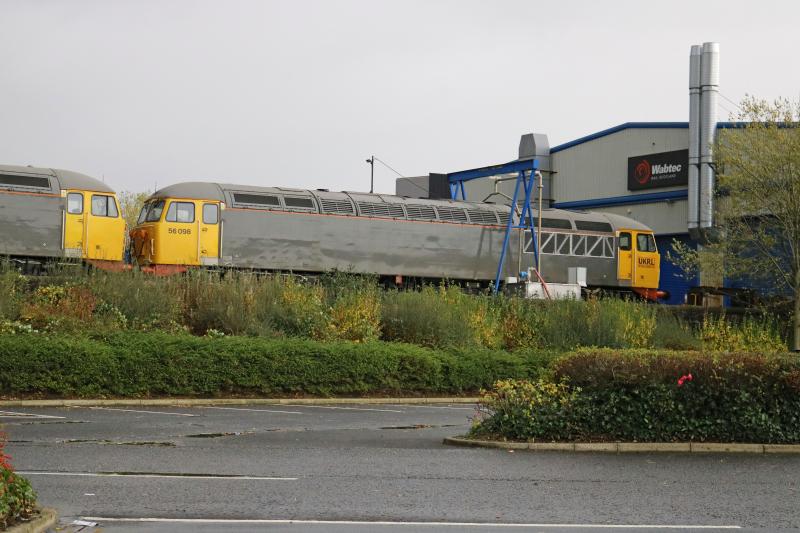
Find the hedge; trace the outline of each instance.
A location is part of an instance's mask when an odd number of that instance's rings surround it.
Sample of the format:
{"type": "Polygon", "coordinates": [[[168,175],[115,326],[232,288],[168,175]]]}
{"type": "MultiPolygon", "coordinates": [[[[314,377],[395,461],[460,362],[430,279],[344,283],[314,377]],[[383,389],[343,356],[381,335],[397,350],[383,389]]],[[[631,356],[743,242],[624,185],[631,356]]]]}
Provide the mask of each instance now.
{"type": "Polygon", "coordinates": [[[519,440],[622,441],[655,442],[690,441],[785,443],[800,443],[800,358],[794,355],[738,354],[707,354],[696,352],[582,350],[554,361],[552,380],[499,382],[483,401],[490,416],[474,429],[476,434],[488,433],[519,440]]]}
{"type": "Polygon", "coordinates": [[[254,395],[265,396],[300,395],[431,394],[475,392],[502,378],[536,378],[544,372],[555,355],[549,352],[512,353],[482,349],[435,350],[402,343],[372,342],[368,343],[324,342],[292,338],[276,339],[249,337],[211,338],[161,332],[134,332],[128,331],[93,337],[33,334],[0,335],[0,395],[34,397],[112,397],[254,395]]]}

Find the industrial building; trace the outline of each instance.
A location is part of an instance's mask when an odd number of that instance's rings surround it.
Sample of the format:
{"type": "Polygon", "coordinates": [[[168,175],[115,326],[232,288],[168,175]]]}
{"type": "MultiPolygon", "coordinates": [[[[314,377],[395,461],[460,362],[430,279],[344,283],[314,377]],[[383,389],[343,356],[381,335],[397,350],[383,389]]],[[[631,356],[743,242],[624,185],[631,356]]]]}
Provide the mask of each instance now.
{"type": "MultiPolygon", "coordinates": [[[[671,294],[665,303],[684,304],[689,288],[700,285],[699,280],[685,280],[679,269],[666,258],[674,238],[696,247],[713,225],[715,180],[711,150],[718,129],[736,127],[735,123],[716,122],[716,100],[719,82],[717,43],[707,43],[702,46],[692,46],[690,58],[690,120],[686,122],[628,122],[550,148],[546,133],[523,134],[519,145],[518,160],[537,159],[543,176],[543,206],[573,210],[587,210],[619,214],[639,221],[655,231],[658,248],[662,255],[660,287],[671,294]]],[[[451,197],[444,174],[431,174],[423,177],[397,179],[395,192],[402,197],[451,197]]],[[[515,184],[513,180],[498,176],[465,183],[467,198],[473,201],[508,202],[515,184]]]]}

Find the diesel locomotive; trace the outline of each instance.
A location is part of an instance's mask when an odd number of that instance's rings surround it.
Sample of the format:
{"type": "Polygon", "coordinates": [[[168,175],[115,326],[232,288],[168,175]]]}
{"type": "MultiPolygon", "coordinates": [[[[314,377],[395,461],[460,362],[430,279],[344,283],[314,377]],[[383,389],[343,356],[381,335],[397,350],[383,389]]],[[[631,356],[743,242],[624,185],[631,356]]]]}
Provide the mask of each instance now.
{"type": "MultiPolygon", "coordinates": [[[[388,195],[196,182],[184,182],[157,190],[146,202],[131,235],[132,257],[142,268],[164,274],[183,271],[192,267],[217,267],[318,274],[335,269],[378,275],[401,284],[404,279],[431,280],[445,279],[486,286],[494,280],[510,210],[507,205],[409,198],[388,195]]],[[[637,293],[653,301],[664,294],[658,291],[660,260],[652,230],[639,222],[614,214],[547,209],[542,211],[541,252],[541,273],[548,282],[566,283],[569,267],[586,267],[587,287],[637,293]]],[[[529,232],[515,228],[507,254],[504,276],[513,276],[534,265],[534,242],[529,232]]]]}
{"type": "Polygon", "coordinates": [[[56,169],[1,165],[0,170],[0,256],[32,269],[37,269],[49,261],[68,258],[88,263],[101,268],[114,269],[122,268],[125,243],[125,223],[121,215],[115,192],[101,181],[80,173],[56,169]]]}

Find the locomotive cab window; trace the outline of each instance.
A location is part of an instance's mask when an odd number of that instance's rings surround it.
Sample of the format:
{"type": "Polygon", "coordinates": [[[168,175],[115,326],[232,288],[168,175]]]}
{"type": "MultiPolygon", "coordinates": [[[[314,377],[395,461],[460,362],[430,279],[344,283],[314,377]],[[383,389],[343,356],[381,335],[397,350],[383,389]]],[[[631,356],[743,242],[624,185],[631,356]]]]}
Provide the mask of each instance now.
{"type": "Polygon", "coordinates": [[[142,208],[140,212],[139,216],[137,220],[137,225],[143,223],[146,219],[149,208],[152,206],[152,203],[146,203],[142,208]]]}
{"type": "Polygon", "coordinates": [[[169,206],[165,220],[168,222],[191,223],[195,221],[195,207],[193,203],[189,202],[171,202],[170,206],[169,206]]]}
{"type": "Polygon", "coordinates": [[[654,238],[652,234],[641,234],[641,233],[637,235],[637,250],[641,252],[656,252],[657,250],[654,238]]]}
{"type": "Polygon", "coordinates": [[[114,218],[118,217],[118,211],[113,197],[104,195],[92,195],[91,206],[91,214],[94,216],[109,217],[114,218]]]}
{"type": "Polygon", "coordinates": [[[67,193],[67,212],[70,214],[83,214],[83,194],[79,193],[67,193]]]}
{"type": "Polygon", "coordinates": [[[619,246],[620,250],[629,251],[632,247],[631,234],[628,232],[623,232],[619,234],[619,246]]]}
{"type": "Polygon", "coordinates": [[[217,224],[219,219],[218,212],[218,206],[215,204],[203,204],[203,224],[217,224]]]}
{"type": "Polygon", "coordinates": [[[146,219],[147,222],[157,222],[160,220],[165,204],[165,200],[160,200],[151,204],[147,212],[146,219]]]}

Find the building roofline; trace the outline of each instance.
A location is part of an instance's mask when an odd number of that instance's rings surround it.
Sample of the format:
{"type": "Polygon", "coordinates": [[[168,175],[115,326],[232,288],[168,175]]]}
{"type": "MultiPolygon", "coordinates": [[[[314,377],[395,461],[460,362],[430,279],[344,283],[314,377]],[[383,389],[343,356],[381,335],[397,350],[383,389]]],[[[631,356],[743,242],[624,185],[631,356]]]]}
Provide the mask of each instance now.
{"type": "MultiPolygon", "coordinates": [[[[627,122],[616,126],[555,146],[550,149],[550,154],[556,153],[584,143],[628,129],[688,129],[688,122],[627,122]]],[[[747,123],[741,122],[717,122],[717,129],[739,128],[742,127],[747,123]]]]}

